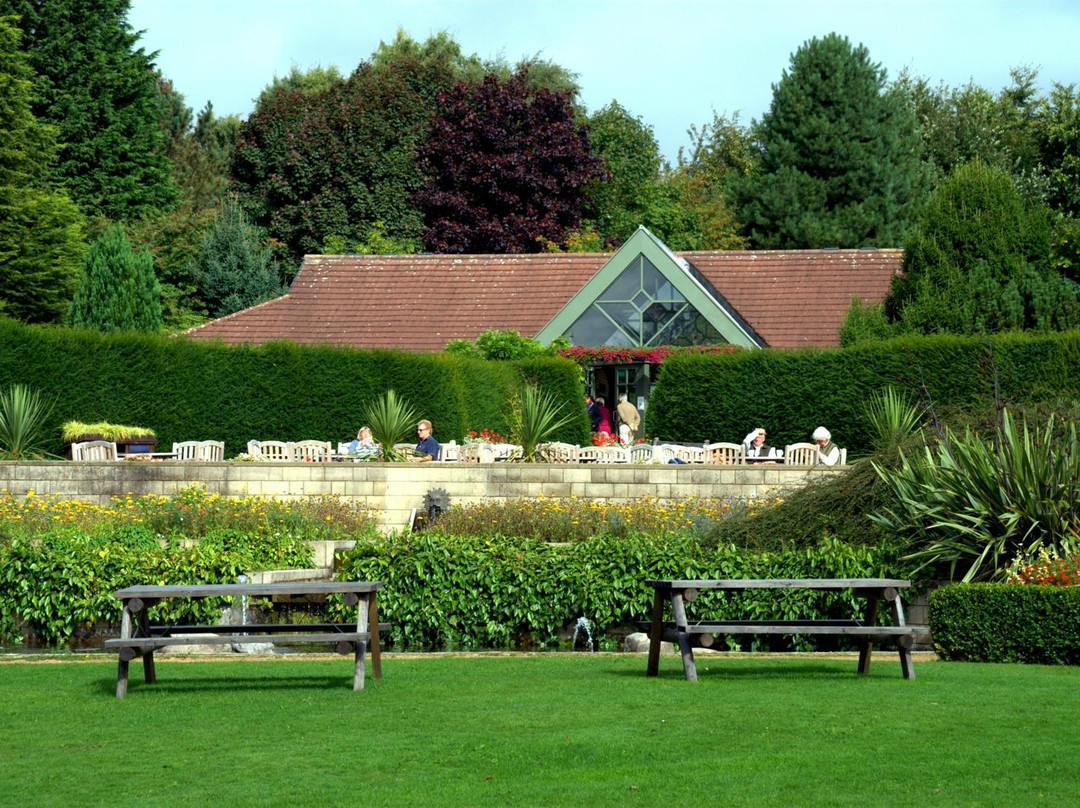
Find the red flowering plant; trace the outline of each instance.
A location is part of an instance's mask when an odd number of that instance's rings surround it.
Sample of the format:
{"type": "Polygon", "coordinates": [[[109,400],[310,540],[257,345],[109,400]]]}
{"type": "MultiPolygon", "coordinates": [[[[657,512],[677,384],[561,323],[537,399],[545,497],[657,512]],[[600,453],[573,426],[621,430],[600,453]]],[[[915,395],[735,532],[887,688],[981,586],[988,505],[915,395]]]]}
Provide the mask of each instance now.
{"type": "Polygon", "coordinates": [[[597,432],[592,434],[592,443],[596,446],[608,446],[606,445],[616,446],[621,445],[621,442],[617,436],[607,432],[597,432]]]}
{"type": "Polygon", "coordinates": [[[1008,583],[1016,583],[1049,586],[1080,586],[1080,553],[1064,557],[1055,557],[1045,554],[1036,561],[1031,563],[1019,563],[1009,572],[1008,583]]]}
{"type": "Polygon", "coordinates": [[[479,432],[472,430],[469,431],[464,439],[464,443],[469,444],[499,444],[508,442],[504,436],[488,428],[484,428],[479,432]]]}
{"type": "Polygon", "coordinates": [[[704,346],[659,346],[648,348],[604,346],[574,346],[558,349],[557,353],[583,366],[595,364],[627,364],[638,363],[661,364],[668,356],[679,353],[735,353],[739,346],[725,344],[704,346]]]}

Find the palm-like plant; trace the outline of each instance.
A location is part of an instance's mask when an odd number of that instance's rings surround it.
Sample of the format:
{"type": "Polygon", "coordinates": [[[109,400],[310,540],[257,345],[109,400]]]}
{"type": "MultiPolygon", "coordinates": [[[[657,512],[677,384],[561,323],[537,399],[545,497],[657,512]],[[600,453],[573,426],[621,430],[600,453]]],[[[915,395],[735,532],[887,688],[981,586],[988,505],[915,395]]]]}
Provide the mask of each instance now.
{"type": "Polygon", "coordinates": [[[864,410],[871,426],[872,440],[876,451],[892,455],[911,437],[921,424],[924,412],[920,406],[911,404],[907,397],[892,387],[886,387],[871,397],[864,410]]]}
{"type": "Polygon", "coordinates": [[[513,426],[514,437],[517,443],[522,446],[522,460],[527,461],[535,461],[538,455],[538,446],[548,440],[556,431],[569,422],[573,416],[563,411],[562,406],[552,394],[541,391],[537,384],[525,383],[520,390],[518,397],[518,415],[513,426]]]}
{"type": "Polygon", "coordinates": [[[1042,432],[1033,434],[1025,423],[1019,429],[1005,409],[995,443],[969,432],[962,437],[948,433],[936,450],[926,447],[922,456],[910,458],[901,453],[901,467],[895,470],[875,468],[895,494],[895,506],[870,517],[879,525],[911,540],[915,550],[909,556],[936,567],[948,566],[951,576],[962,569],[964,581],[1001,577],[1010,561],[1033,561],[1043,549],[1055,556],[1066,556],[1080,549],[1080,441],[1075,424],[1070,424],[1064,437],[1055,434],[1052,416],[1042,432]]]}
{"type": "Polygon", "coordinates": [[[48,456],[42,447],[44,432],[43,426],[55,403],[44,398],[40,392],[21,384],[12,384],[4,391],[0,391],[0,456],[10,459],[34,459],[48,456]]]}
{"type": "Polygon", "coordinates": [[[383,396],[368,403],[361,411],[362,420],[370,427],[373,439],[380,446],[380,459],[387,461],[400,461],[406,459],[393,448],[396,443],[404,442],[411,437],[419,416],[416,410],[404,400],[399,398],[393,389],[389,389],[383,396]]]}

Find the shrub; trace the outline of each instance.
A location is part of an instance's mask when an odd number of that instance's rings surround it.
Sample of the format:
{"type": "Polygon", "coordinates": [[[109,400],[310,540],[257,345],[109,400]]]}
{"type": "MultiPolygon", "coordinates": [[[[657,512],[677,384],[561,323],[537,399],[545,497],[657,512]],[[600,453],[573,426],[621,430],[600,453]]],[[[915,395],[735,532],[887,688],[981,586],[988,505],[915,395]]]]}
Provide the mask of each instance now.
{"type": "Polygon", "coordinates": [[[933,641],[938,654],[945,660],[983,662],[1021,662],[1037,664],[1080,664],[1080,587],[1057,587],[986,583],[944,586],[931,592],[929,599],[929,619],[933,641]]]}

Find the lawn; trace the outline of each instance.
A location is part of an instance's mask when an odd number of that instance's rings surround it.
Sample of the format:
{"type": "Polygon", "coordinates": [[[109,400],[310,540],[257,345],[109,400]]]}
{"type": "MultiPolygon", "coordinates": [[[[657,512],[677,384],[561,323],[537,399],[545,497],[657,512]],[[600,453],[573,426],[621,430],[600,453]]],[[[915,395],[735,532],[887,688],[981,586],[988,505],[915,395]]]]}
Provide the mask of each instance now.
{"type": "Polygon", "coordinates": [[[115,700],[115,661],[103,659],[0,662],[0,806],[221,806],[494,805],[973,806],[1080,805],[1080,671],[1075,668],[915,661],[916,681],[905,681],[893,654],[880,653],[867,676],[855,675],[855,659],[806,655],[724,655],[699,658],[699,682],[685,683],[677,657],[664,656],[659,678],[648,679],[641,655],[579,654],[386,655],[382,680],[369,679],[365,692],[351,692],[350,659],[337,656],[206,661],[158,661],[158,685],[144,685],[140,663],[133,663],[129,697],[115,700]]]}

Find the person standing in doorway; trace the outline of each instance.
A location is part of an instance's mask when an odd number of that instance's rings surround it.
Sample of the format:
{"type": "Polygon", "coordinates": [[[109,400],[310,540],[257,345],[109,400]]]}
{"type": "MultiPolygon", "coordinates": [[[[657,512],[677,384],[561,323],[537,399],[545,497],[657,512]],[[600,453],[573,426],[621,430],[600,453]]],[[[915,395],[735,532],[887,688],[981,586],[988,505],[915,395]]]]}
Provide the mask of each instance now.
{"type": "Polygon", "coordinates": [[[623,446],[628,446],[634,441],[640,425],[640,415],[636,407],[629,402],[626,394],[620,394],[616,410],[619,422],[619,436],[623,446]]]}

